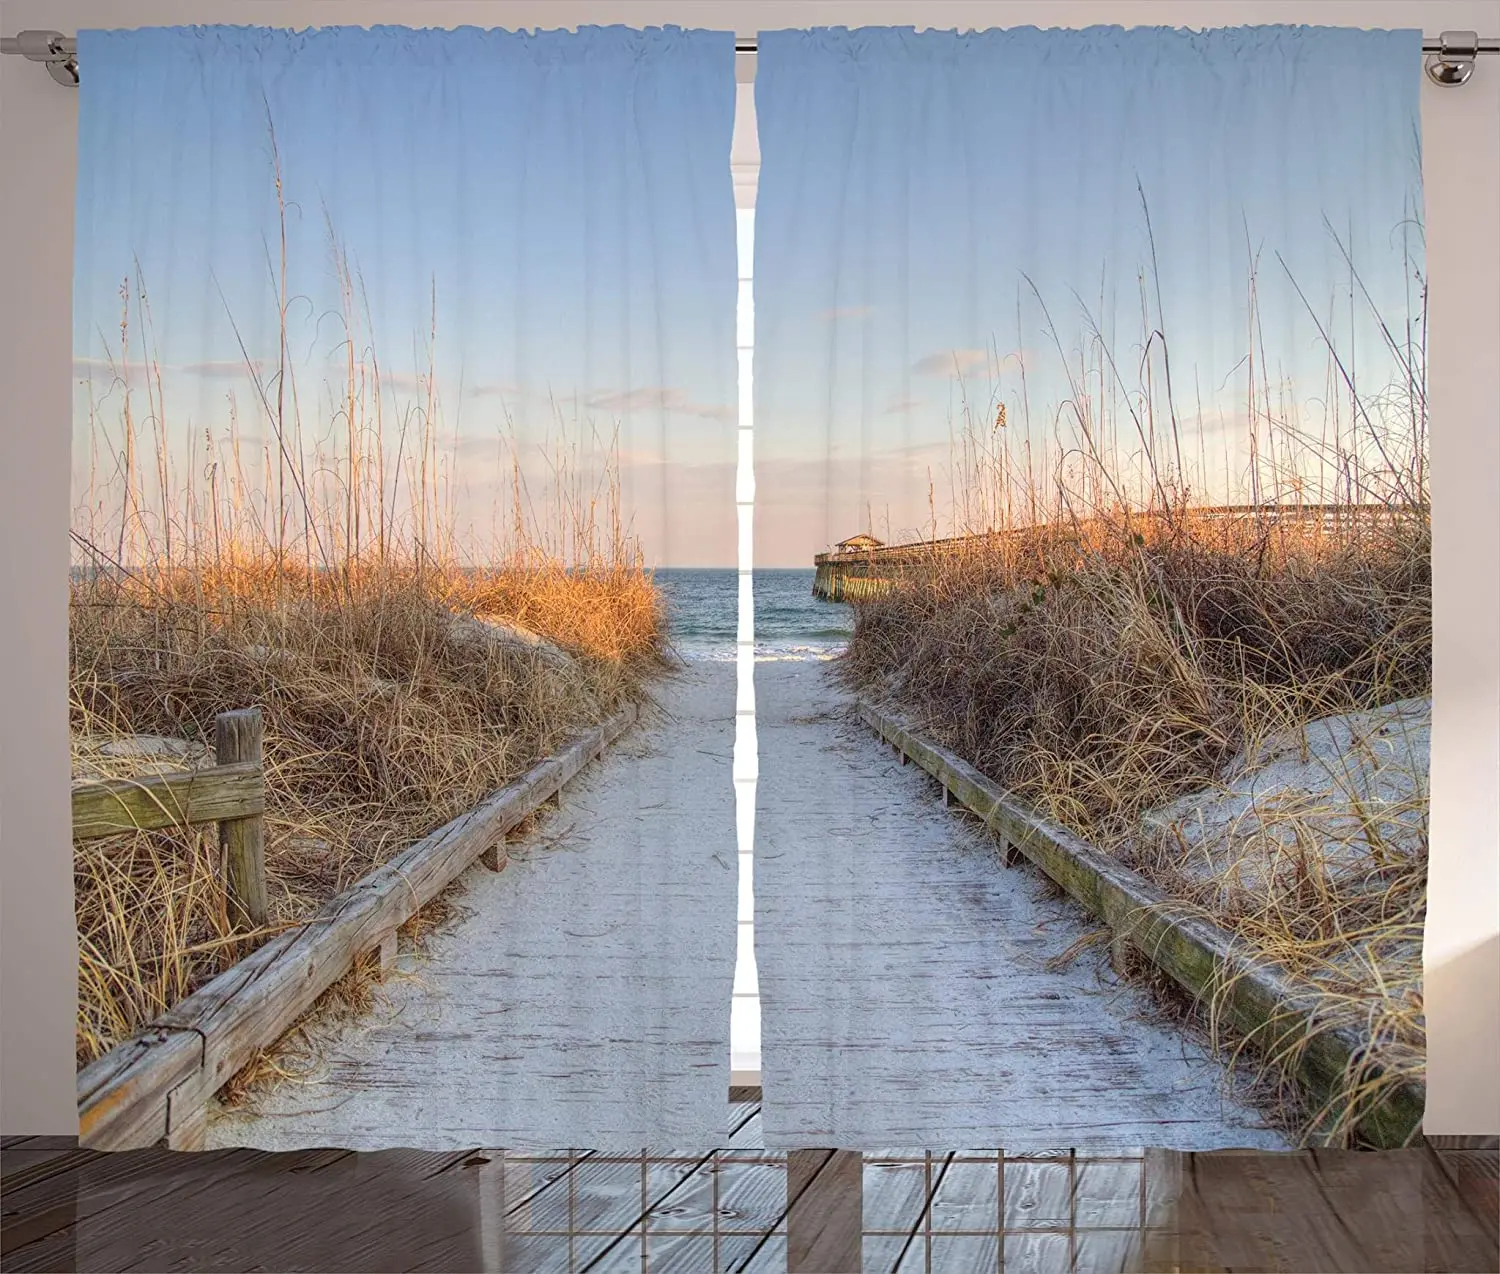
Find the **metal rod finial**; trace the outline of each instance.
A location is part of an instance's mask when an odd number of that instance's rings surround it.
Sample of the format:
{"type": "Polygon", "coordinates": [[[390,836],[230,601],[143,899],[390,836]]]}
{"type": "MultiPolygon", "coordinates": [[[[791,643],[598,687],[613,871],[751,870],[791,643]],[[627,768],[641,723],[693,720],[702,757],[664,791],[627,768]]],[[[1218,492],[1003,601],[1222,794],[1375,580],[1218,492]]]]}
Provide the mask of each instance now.
{"type": "Polygon", "coordinates": [[[56,31],[24,30],[14,37],[0,38],[0,52],[18,54],[30,60],[44,63],[53,80],[65,86],[77,87],[80,82],[76,52],[76,40],[56,31]]]}
{"type": "Polygon", "coordinates": [[[1480,51],[1480,39],[1475,31],[1446,31],[1440,34],[1437,51],[1430,53],[1425,64],[1426,73],[1434,83],[1443,86],[1455,86],[1464,84],[1471,76],[1475,67],[1475,61],[1480,51]]]}

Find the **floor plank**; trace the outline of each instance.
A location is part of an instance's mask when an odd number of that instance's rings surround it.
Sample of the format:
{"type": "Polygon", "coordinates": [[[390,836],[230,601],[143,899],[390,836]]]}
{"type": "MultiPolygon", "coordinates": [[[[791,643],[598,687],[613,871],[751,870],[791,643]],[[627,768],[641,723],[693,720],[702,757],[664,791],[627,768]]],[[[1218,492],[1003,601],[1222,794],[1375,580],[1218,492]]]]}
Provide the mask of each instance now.
{"type": "Polygon", "coordinates": [[[54,1175],[68,1171],[69,1165],[82,1161],[77,1150],[49,1149],[37,1149],[25,1146],[4,1149],[0,1169],[0,1187],[9,1192],[47,1175],[54,1175]]]}
{"type": "Polygon", "coordinates": [[[934,1184],[941,1171],[943,1155],[932,1156],[929,1162],[922,1151],[896,1151],[864,1156],[863,1184],[865,1228],[867,1233],[886,1231],[906,1236],[919,1227],[934,1184]]]}
{"type": "Polygon", "coordinates": [[[787,1267],[787,1238],[785,1234],[775,1234],[768,1236],[755,1247],[743,1263],[732,1267],[733,1274],[785,1274],[787,1267]]]}
{"type": "MultiPolygon", "coordinates": [[[[1311,1274],[1355,1269],[1377,1274],[1426,1268],[1422,1223],[1425,1157],[1422,1151],[1390,1151],[1377,1156],[1355,1152],[1302,1152],[1273,1155],[1190,1155],[1172,1222],[1173,1261],[1180,1267],[1206,1271],[1266,1271],[1294,1269],[1311,1274]]],[[[1164,1270],[1166,1254],[1147,1246],[1146,1270],[1164,1270]]]]}
{"type": "Polygon", "coordinates": [[[875,1267],[888,1271],[926,1269],[930,1260],[933,1200],[942,1188],[951,1165],[952,1155],[911,1150],[887,1152],[885,1160],[876,1165],[886,1169],[885,1176],[877,1178],[875,1193],[866,1203],[866,1229],[882,1232],[866,1237],[866,1270],[875,1267]],[[893,1227],[901,1235],[898,1243],[890,1233],[893,1227]],[[872,1250],[868,1246],[873,1239],[883,1240],[872,1250]]]}
{"type": "Polygon", "coordinates": [[[930,1247],[932,1269],[950,1268],[939,1261],[939,1253],[948,1253],[941,1260],[964,1262],[951,1268],[963,1268],[979,1274],[999,1269],[1002,1169],[1009,1170],[997,1152],[984,1157],[970,1150],[955,1155],[948,1163],[935,1188],[929,1211],[931,1240],[927,1239],[928,1226],[909,1250],[900,1268],[902,1273],[928,1268],[930,1247]],[[981,1235],[953,1236],[950,1231],[989,1231],[981,1235]]]}
{"type": "Polygon", "coordinates": [[[1451,1271],[1455,1274],[1478,1274],[1487,1259],[1491,1269],[1500,1270],[1500,1154],[1493,1150],[1429,1149],[1424,1173],[1422,1210],[1423,1220],[1424,1271],[1451,1271]]]}
{"type": "Polygon", "coordinates": [[[1500,1175],[1495,1168],[1500,1158],[1495,1152],[1461,1149],[1438,1149],[1430,1152],[1429,1171],[1443,1177],[1452,1188],[1455,1196],[1462,1200],[1480,1227],[1487,1231],[1493,1232],[1500,1223],[1500,1175]]]}
{"type": "Polygon", "coordinates": [[[859,1152],[832,1150],[808,1150],[789,1153],[784,1178],[784,1196],[787,1210],[787,1274],[860,1274],[862,1267],[863,1197],[863,1159],[859,1152]]]}
{"type": "Polygon", "coordinates": [[[1074,1164],[1067,1160],[1041,1161],[1007,1161],[1005,1168],[1005,1191],[1004,1224],[1007,1231],[1068,1228],[1073,1216],[1072,1197],[1075,1169],[1074,1164]]]}
{"type": "MultiPolygon", "coordinates": [[[[614,1154],[593,1156],[531,1196],[522,1208],[507,1212],[502,1221],[500,1248],[485,1268],[503,1270],[580,1271],[610,1255],[616,1257],[603,1268],[618,1268],[620,1259],[629,1258],[639,1268],[639,1227],[642,1216],[689,1175],[693,1163],[650,1164],[644,1157],[632,1160],[614,1154]]],[[[506,1156],[507,1171],[513,1165],[506,1156]]]]}
{"type": "Polygon", "coordinates": [[[146,1151],[107,1155],[78,1169],[75,1257],[79,1269],[176,1271],[248,1268],[351,1270],[478,1270],[479,1261],[472,1185],[458,1172],[444,1171],[453,1155],[398,1150],[356,1156],[317,1150],[303,1154],[269,1154],[251,1151],[186,1153],[146,1151]]]}
{"type": "Polygon", "coordinates": [[[649,1266],[653,1274],[699,1274],[706,1270],[729,1270],[748,1261],[763,1237],[785,1222],[789,1173],[785,1161],[762,1162],[776,1157],[762,1152],[742,1162],[722,1155],[695,1171],[689,1181],[669,1200],[651,1209],[647,1222],[649,1266]],[[661,1231],[694,1230],[719,1239],[710,1249],[709,1264],[702,1262],[703,1245],[685,1237],[678,1239],[661,1231]]]}
{"type": "Polygon", "coordinates": [[[1024,1271],[1028,1274],[1070,1274],[1072,1267],[1069,1237],[1066,1233],[1031,1233],[1004,1236],[1004,1268],[1008,1271],[1024,1271]]]}
{"type": "Polygon", "coordinates": [[[893,1274],[909,1247],[911,1240],[909,1235],[867,1234],[862,1237],[862,1274],[893,1274]]]}

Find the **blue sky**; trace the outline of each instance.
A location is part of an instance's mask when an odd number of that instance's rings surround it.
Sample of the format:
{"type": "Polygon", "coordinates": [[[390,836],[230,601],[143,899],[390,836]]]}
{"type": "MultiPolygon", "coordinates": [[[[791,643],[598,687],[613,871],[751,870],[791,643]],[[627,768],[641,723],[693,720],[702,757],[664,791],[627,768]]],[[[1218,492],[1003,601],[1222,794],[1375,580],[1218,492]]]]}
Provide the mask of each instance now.
{"type": "MultiPolygon", "coordinates": [[[[279,230],[269,124],[273,122],[288,213],[289,328],[306,436],[336,438],[341,425],[327,390],[347,373],[329,226],[344,247],[360,291],[356,362],[367,369],[372,329],[390,439],[402,414],[421,402],[435,297],[435,356],[444,438],[457,436],[461,521],[484,539],[510,491],[498,438],[512,428],[538,492],[559,413],[571,442],[619,431],[628,510],[651,562],[734,561],[735,228],[728,160],[734,108],[732,33],[598,28],[574,33],[332,28],[302,33],[230,27],[79,33],[90,71],[81,99],[74,342],[77,389],[77,486],[88,466],[87,405],[91,392],[107,425],[120,416],[104,362],[119,357],[120,282],[138,268],[150,294],[151,351],[164,367],[168,443],[186,470],[189,443],[227,430],[233,390],[244,437],[263,439],[244,353],[268,378],[278,349],[279,230]]],[[[139,366],[132,368],[137,418],[149,410],[139,366]]],[[[140,314],[132,314],[132,363],[141,350],[140,314]]]]}
{"type": "MultiPolygon", "coordinates": [[[[761,165],[756,216],[757,563],[793,566],[873,519],[877,535],[928,530],[930,474],[937,505],[944,505],[951,422],[965,394],[987,425],[1003,401],[1013,444],[1022,441],[1028,404],[1034,455],[1071,433],[1069,377],[1097,324],[1128,393],[1143,385],[1142,286],[1152,328],[1165,329],[1184,448],[1207,458],[1211,500],[1246,499],[1250,258],[1258,253],[1256,359],[1288,393],[1288,413],[1319,431],[1328,397],[1327,358],[1309,304],[1368,396],[1400,376],[1326,220],[1351,253],[1374,307],[1402,340],[1420,290],[1412,275],[1420,266],[1419,33],[1291,28],[1208,31],[1099,28],[1081,31],[916,32],[899,29],[763,32],[755,84],[761,165]]],[[[1165,370],[1156,344],[1148,361],[1160,404],[1165,370]]]]}
{"type": "MultiPolygon", "coordinates": [[[[1117,428],[1132,429],[1119,403],[1142,384],[1142,300],[1169,337],[1174,402],[1192,452],[1212,471],[1206,499],[1245,498],[1250,257],[1258,254],[1259,374],[1288,384],[1289,409],[1316,431],[1330,402],[1326,350],[1287,269],[1370,395],[1399,375],[1325,220],[1349,246],[1374,306],[1403,340],[1421,263],[1417,33],[1268,28],[1207,32],[1098,28],[1086,31],[913,32],[899,29],[762,33],[755,91],[762,166],[755,221],[757,563],[792,566],[871,520],[883,536],[929,529],[929,490],[946,518],[950,430],[965,398],[986,423],[1003,401],[1013,446],[1028,437],[1039,467],[1071,430],[1069,377],[1097,322],[1124,384],[1107,387],[1117,428]]],[[[81,98],[75,324],[77,489],[87,482],[91,397],[107,433],[120,414],[105,362],[119,353],[120,281],[138,267],[150,293],[151,344],[168,386],[162,416],[176,474],[204,472],[206,440],[226,435],[232,396],[250,451],[267,436],[230,316],[264,383],[277,357],[277,205],[267,119],[275,123],[288,214],[289,330],[306,436],[336,447],[340,417],[328,391],[347,371],[328,225],[346,250],[374,331],[387,440],[422,402],[434,296],[441,431],[456,446],[459,521],[480,541],[508,523],[509,467],[500,437],[513,430],[535,492],[546,487],[544,446],[563,435],[584,445],[619,428],[631,522],[656,565],[731,565],[735,560],[735,232],[728,158],[735,100],[731,35],[594,28],[582,36],[467,30],[182,28],[80,34],[91,70],[81,98]]],[[[130,365],[137,419],[151,413],[139,364],[142,316],[133,303],[130,365]]],[[[1160,401],[1165,368],[1156,344],[1147,363],[1160,401]]],[[[371,367],[363,312],[355,363],[371,367]]]]}

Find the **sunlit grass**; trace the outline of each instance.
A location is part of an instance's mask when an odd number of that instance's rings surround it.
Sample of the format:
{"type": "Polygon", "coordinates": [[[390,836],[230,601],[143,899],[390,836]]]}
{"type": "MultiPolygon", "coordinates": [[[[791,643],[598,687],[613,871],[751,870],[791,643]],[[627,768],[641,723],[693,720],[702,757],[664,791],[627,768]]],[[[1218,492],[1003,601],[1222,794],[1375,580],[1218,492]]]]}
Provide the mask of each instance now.
{"type": "Polygon", "coordinates": [[[1427,496],[1425,388],[1420,335],[1397,341],[1384,324],[1394,381],[1369,398],[1359,395],[1330,344],[1330,415],[1315,435],[1273,403],[1269,388],[1256,385],[1249,470],[1231,496],[1258,511],[1220,512],[1197,507],[1192,493],[1213,488],[1191,431],[1168,402],[1161,376],[1131,387],[1128,410],[1104,390],[1116,376],[1112,354],[1096,341],[1093,367],[1076,368],[1049,463],[995,406],[966,410],[954,447],[955,533],[974,537],[901,579],[891,591],[856,605],[856,627],[842,671],[862,692],[882,697],[1039,812],[1112,852],[1294,974],[1317,999],[1322,1017],[1369,1033],[1387,1080],[1350,1075],[1334,1114],[1304,1109],[1288,1084],[1291,1056],[1259,1058],[1282,1087],[1289,1122],[1344,1135],[1353,1117],[1391,1081],[1422,1074],[1421,937],[1426,895],[1426,757],[1408,808],[1366,808],[1364,820],[1338,820],[1345,794],[1260,810],[1256,836],[1287,844],[1270,879],[1246,887],[1195,871],[1195,851],[1143,825],[1142,815],[1220,782],[1234,757],[1317,719],[1431,695],[1431,530],[1427,496]],[[1379,829],[1398,816],[1417,829],[1413,843],[1386,844],[1379,829]],[[1335,848],[1369,865],[1363,874],[1329,870],[1335,848]]]}

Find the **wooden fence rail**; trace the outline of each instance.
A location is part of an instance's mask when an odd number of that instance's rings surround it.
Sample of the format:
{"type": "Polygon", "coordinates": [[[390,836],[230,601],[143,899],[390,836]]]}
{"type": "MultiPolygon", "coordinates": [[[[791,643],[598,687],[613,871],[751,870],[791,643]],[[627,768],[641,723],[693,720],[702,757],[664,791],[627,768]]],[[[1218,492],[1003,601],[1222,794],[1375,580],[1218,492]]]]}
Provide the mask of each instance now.
{"type": "Polygon", "coordinates": [[[72,834],[74,841],[87,841],[130,832],[217,823],[225,855],[227,892],[242,921],[258,927],[267,921],[267,902],[264,856],[265,781],[262,763],[263,720],[259,709],[251,708],[222,713],[216,720],[216,766],[201,770],[79,783],[72,790],[72,834]]]}
{"type": "Polygon", "coordinates": [[[980,818],[1003,842],[1006,861],[1029,860],[1110,929],[1116,959],[1127,945],[1174,980],[1194,999],[1268,1056],[1289,1059],[1303,1090],[1324,1106],[1323,1126],[1353,1125],[1367,1142],[1382,1148],[1406,1147],[1420,1138],[1426,1095],[1424,1080],[1404,1074],[1389,1074],[1373,1053],[1372,1040],[1359,1031],[1327,1021],[1318,1001],[1279,966],[1257,956],[1223,929],[1184,904],[1176,903],[1118,860],[1015,803],[1004,790],[966,761],[917,733],[895,715],[869,701],[860,702],[860,716],[879,736],[942,783],[945,804],[955,800],[980,818]]]}
{"type": "Polygon", "coordinates": [[[473,808],[418,841],[324,905],[314,917],[274,937],[183,1000],[142,1031],[81,1070],[77,1078],[81,1146],[94,1149],[130,1149],[165,1143],[173,1149],[201,1147],[211,1098],[261,1049],[272,1046],[357,960],[373,960],[385,968],[394,956],[396,930],[477,860],[496,870],[504,865],[504,837],[594,759],[637,717],[631,706],[609,722],[591,730],[473,808]]]}

